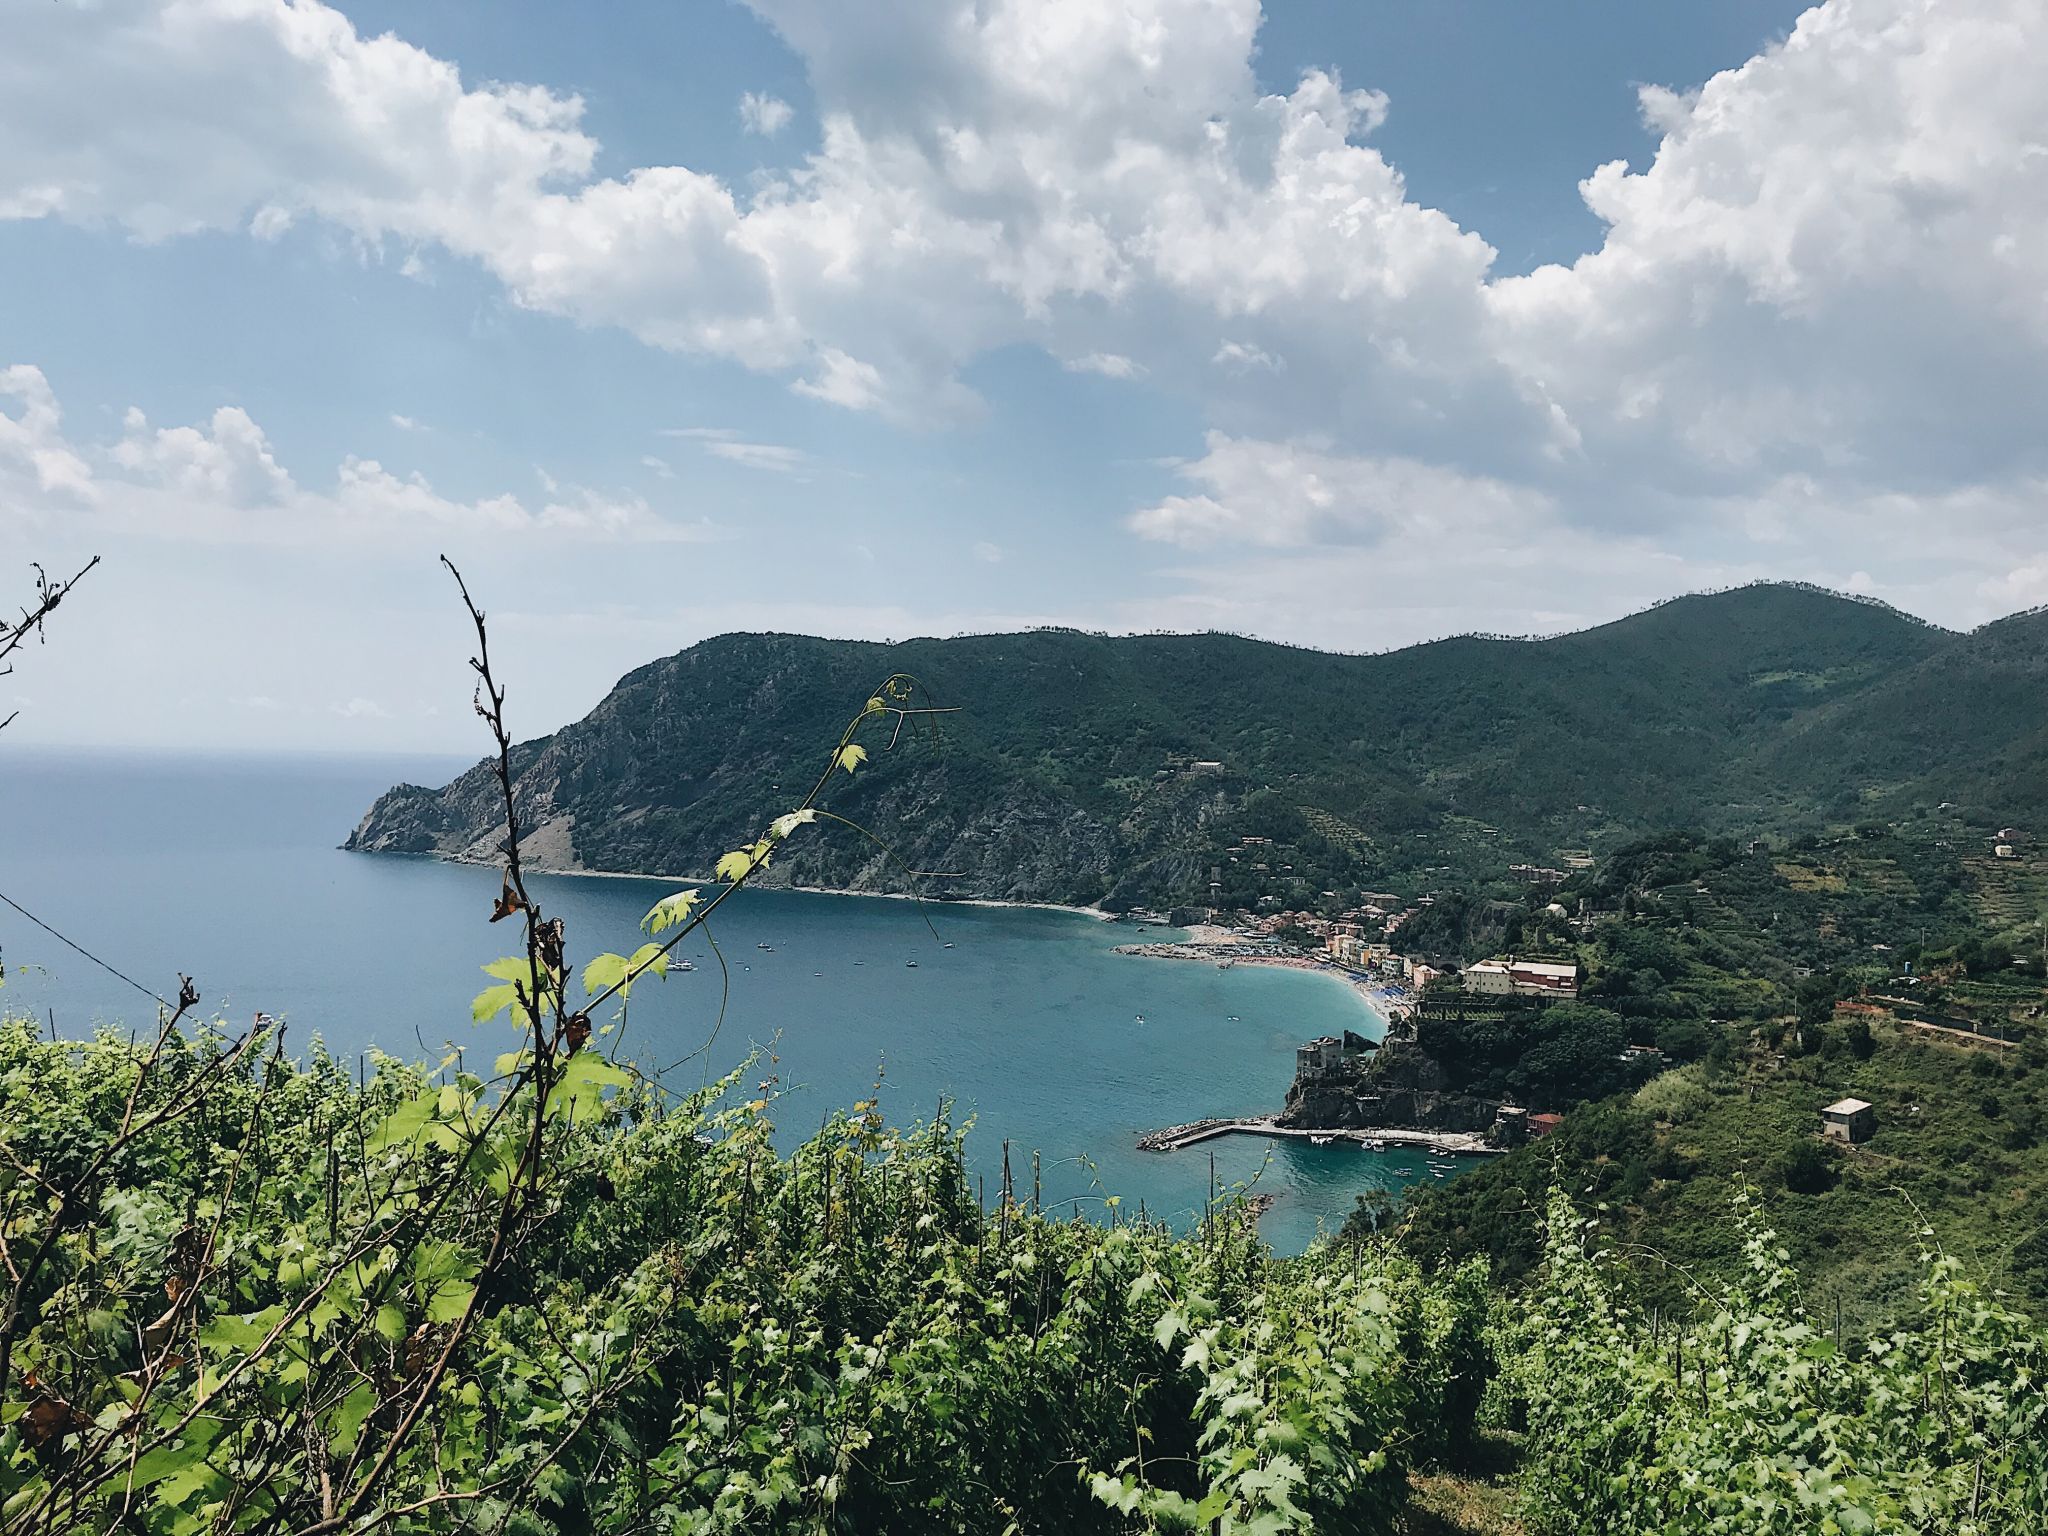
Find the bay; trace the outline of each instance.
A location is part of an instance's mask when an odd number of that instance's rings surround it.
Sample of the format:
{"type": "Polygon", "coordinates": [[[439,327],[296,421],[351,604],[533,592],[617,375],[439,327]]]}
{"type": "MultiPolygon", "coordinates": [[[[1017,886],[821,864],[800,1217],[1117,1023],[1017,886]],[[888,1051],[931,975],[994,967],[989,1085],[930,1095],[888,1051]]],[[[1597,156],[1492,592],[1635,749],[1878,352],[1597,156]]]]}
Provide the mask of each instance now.
{"type": "MultiPolygon", "coordinates": [[[[1020,1191],[1030,1193],[1034,1151],[1043,1203],[1100,1219],[1109,1196],[1182,1224],[1197,1220],[1212,1178],[1275,1196],[1261,1231],[1279,1252],[1294,1252],[1339,1223],[1364,1188],[1398,1188],[1426,1169],[1418,1156],[1231,1136],[1171,1155],[1137,1151],[1141,1132],[1206,1116],[1270,1111],[1285,1094],[1298,1041],[1349,1027],[1376,1038],[1381,1023],[1341,981],[1312,973],[1117,956],[1112,947],[1139,937],[1131,924],[1048,910],[747,889],[722,908],[715,932],[726,973],[707,943],[685,942],[696,970],[635,989],[624,1052],[648,1067],[674,1063],[672,1086],[711,1082],[750,1059],[746,1087],[773,1077],[779,1140],[794,1145],[829,1113],[879,1090],[883,1110],[898,1123],[931,1115],[943,1100],[975,1124],[967,1144],[972,1172],[996,1189],[1006,1141],[1020,1191]]],[[[450,1046],[485,1060],[510,1046],[509,1025],[470,1023],[468,1001],[487,981],[479,967],[516,946],[516,936],[487,922],[497,872],[425,859],[346,854],[335,848],[376,794],[400,779],[439,784],[468,763],[436,758],[149,758],[10,750],[0,753],[0,891],[150,990],[174,996],[179,972],[194,976],[208,1008],[236,1027],[260,1011],[286,1022],[288,1050],[320,1038],[333,1051],[438,1060],[450,1046]]],[[[139,1029],[155,1019],[151,1001],[0,904],[1,1009],[43,1017],[73,1036],[103,1022],[139,1029]]],[[[635,947],[640,917],[675,881],[542,875],[532,882],[543,907],[566,920],[574,956],[635,947]]]]}

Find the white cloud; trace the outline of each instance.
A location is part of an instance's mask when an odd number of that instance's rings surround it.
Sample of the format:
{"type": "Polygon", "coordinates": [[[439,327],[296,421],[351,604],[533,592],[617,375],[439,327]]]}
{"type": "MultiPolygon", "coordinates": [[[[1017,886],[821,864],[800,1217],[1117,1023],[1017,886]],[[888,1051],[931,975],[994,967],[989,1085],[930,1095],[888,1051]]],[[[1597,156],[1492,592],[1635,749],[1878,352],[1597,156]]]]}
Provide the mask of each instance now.
{"type": "MultiPolygon", "coordinates": [[[[516,303],[775,375],[808,398],[906,420],[947,419],[977,408],[960,371],[990,350],[1022,342],[1109,376],[1166,378],[1192,395],[1213,435],[1183,488],[1136,513],[1137,530],[1156,539],[1283,549],[1369,540],[1427,517],[1493,516],[1511,542],[1535,527],[1655,536],[1709,570],[1751,558],[1831,560],[1820,533],[1891,549],[1901,507],[1947,510],[1944,539],[1998,564],[1940,579],[1957,592],[2026,565],[2038,540],[2008,520],[2048,467],[2037,409],[2048,379],[2048,98],[2023,63],[2048,56],[2048,9],[2037,0],[1825,0],[1778,46],[1690,91],[1644,90],[1655,159],[1592,169],[1582,193],[1606,226],[1600,247],[1571,265],[1498,278],[1487,241],[1420,203],[1370,140],[1389,103],[1315,70],[1272,95],[1256,82],[1258,0],[899,0],[884,25],[833,0],[752,0],[807,66],[820,146],[797,165],[739,186],[679,165],[598,178],[579,100],[537,86],[466,85],[454,67],[392,37],[366,38],[316,0],[127,0],[101,7],[20,5],[0,68],[0,216],[114,225],[148,241],[206,228],[274,237],[296,220],[338,228],[368,251],[437,249],[491,272],[516,303]]],[[[13,385],[0,454],[48,498],[90,486],[32,388],[13,385]]],[[[269,473],[219,417],[189,441],[186,473],[269,473]]],[[[794,469],[799,452],[725,436],[705,450],[754,468],[794,469]]],[[[1896,596],[1918,567],[1861,553],[1847,568],[1896,596]]]]}
{"type": "Polygon", "coordinates": [[[28,491],[66,501],[89,501],[93,494],[91,469],[63,438],[61,409],[41,369],[30,365],[14,365],[0,370],[0,488],[14,481],[23,493],[28,491]],[[17,407],[11,411],[4,407],[9,400],[17,407]]]}
{"type": "Polygon", "coordinates": [[[740,97],[739,114],[744,131],[764,137],[775,137],[793,120],[794,110],[785,100],[764,93],[746,92],[740,97]]]}
{"type": "Polygon", "coordinates": [[[360,696],[328,705],[330,713],[346,720],[388,720],[392,718],[390,711],[377,701],[360,696]]]}
{"type": "Polygon", "coordinates": [[[124,413],[121,436],[105,445],[75,443],[64,434],[59,403],[39,368],[17,364],[0,371],[0,398],[20,401],[19,414],[0,410],[0,513],[45,521],[64,515],[76,527],[84,517],[143,537],[228,542],[312,542],[370,534],[380,539],[455,529],[516,534],[552,532],[614,540],[699,541],[720,536],[709,523],[667,520],[638,497],[619,497],[547,480],[548,500],[536,510],[509,494],[464,500],[443,495],[420,473],[400,475],[373,459],[349,456],[339,465],[331,491],[302,487],[277,459],[262,428],[240,407],[220,407],[201,425],[156,428],[134,407],[124,413]]]}
{"type": "Polygon", "coordinates": [[[753,469],[796,475],[812,466],[812,457],[807,451],[791,446],[748,441],[731,429],[706,427],[662,429],[661,435],[698,442],[706,453],[719,459],[753,469]]]}
{"type": "Polygon", "coordinates": [[[111,448],[111,459],[137,482],[159,485],[195,501],[208,500],[241,509],[282,503],[296,490],[290,476],[276,461],[265,435],[243,409],[223,406],[215,411],[208,426],[151,429],[141,410],[132,408],[124,415],[124,436],[111,448]]]}
{"type": "Polygon", "coordinates": [[[1394,535],[1421,541],[1478,534],[1498,537],[1551,520],[1555,509],[1543,493],[1407,459],[1357,457],[1334,452],[1325,445],[1249,440],[1211,432],[1204,457],[1180,468],[1179,475],[1199,488],[1195,494],[1171,496],[1132,515],[1131,526],[1143,537],[1192,547],[1234,542],[1283,548],[1372,542],[1394,535]]]}
{"type": "Polygon", "coordinates": [[[1278,372],[1285,366],[1282,360],[1254,345],[1233,340],[1225,340],[1217,349],[1211,360],[1222,367],[1240,372],[1251,371],[1278,372]]]}
{"type": "Polygon", "coordinates": [[[1001,563],[1005,557],[1005,552],[1001,546],[989,541],[977,541],[972,547],[972,553],[978,561],[989,564],[1001,563]]]}
{"type": "Polygon", "coordinates": [[[411,416],[399,413],[392,413],[389,418],[393,426],[404,432],[422,432],[427,430],[423,424],[411,416]]]}
{"type": "Polygon", "coordinates": [[[668,461],[654,455],[643,455],[640,462],[645,467],[662,479],[675,479],[675,473],[668,461]]]}
{"type": "Polygon", "coordinates": [[[1116,379],[1134,379],[1142,376],[1146,371],[1144,367],[1129,357],[1114,353],[1092,352],[1081,356],[1064,360],[1062,365],[1068,372],[1093,373],[1116,379]]]}

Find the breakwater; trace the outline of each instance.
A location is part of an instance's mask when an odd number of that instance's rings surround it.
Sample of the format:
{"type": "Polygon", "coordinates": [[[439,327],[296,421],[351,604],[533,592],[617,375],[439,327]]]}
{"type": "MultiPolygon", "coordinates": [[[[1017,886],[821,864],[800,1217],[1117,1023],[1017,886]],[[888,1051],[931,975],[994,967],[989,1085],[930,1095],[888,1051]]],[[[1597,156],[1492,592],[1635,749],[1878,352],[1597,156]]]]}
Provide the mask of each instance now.
{"type": "Polygon", "coordinates": [[[1319,1130],[1281,1126],[1274,1117],[1209,1118],[1149,1132],[1137,1139],[1140,1151],[1173,1152],[1220,1136],[1251,1135],[1282,1139],[1306,1139],[1318,1145],[1342,1141],[1366,1147],[1377,1140],[1390,1149],[1400,1147],[1453,1156],[1499,1155],[1502,1149],[1488,1144],[1481,1133],[1433,1131],[1399,1127],[1319,1130]]]}

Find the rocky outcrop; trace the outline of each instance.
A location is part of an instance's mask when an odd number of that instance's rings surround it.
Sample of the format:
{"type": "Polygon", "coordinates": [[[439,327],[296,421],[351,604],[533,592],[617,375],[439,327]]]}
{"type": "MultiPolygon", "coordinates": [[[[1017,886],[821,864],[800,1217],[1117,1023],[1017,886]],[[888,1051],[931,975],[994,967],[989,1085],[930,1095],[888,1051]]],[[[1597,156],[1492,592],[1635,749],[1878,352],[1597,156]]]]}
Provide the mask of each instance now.
{"type": "Polygon", "coordinates": [[[1297,1073],[1278,1123],[1285,1127],[1317,1130],[1391,1128],[1470,1132],[1486,1131],[1494,1123],[1499,1107],[1496,1102],[1449,1090],[1441,1066],[1410,1039],[1396,1036],[1374,1053],[1353,1055],[1324,1067],[1303,1066],[1297,1073]]]}

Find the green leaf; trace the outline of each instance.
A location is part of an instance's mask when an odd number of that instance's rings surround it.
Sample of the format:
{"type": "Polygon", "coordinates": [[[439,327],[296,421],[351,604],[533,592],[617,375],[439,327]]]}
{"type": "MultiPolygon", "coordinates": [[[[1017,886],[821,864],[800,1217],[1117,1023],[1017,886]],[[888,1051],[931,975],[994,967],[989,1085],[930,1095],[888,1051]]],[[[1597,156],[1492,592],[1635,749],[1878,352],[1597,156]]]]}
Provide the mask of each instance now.
{"type": "Polygon", "coordinates": [[[377,1405],[378,1394],[372,1382],[364,1381],[344,1397],[332,1414],[330,1444],[335,1452],[345,1455],[353,1451],[362,1424],[377,1405]]]}
{"type": "Polygon", "coordinates": [[[244,1316],[220,1314],[209,1320],[200,1331],[201,1342],[209,1348],[245,1353],[257,1350],[284,1316],[287,1308],[281,1303],[258,1312],[244,1316]]]}
{"type": "Polygon", "coordinates": [[[836,763],[851,775],[860,764],[867,762],[867,754],[864,748],[857,744],[849,744],[840,750],[836,763]]]}
{"type": "Polygon", "coordinates": [[[492,1019],[512,1008],[518,999],[518,986],[514,983],[509,982],[484,989],[473,999],[471,1008],[473,1021],[479,1023],[492,1019]]]}
{"type": "Polygon", "coordinates": [[[381,1122],[368,1141],[367,1150],[374,1152],[415,1140],[432,1116],[438,1096],[438,1092],[421,1092],[402,1102],[381,1122]]]}
{"type": "Polygon", "coordinates": [[[743,850],[737,850],[728,853],[718,860],[715,870],[717,878],[735,883],[751,872],[754,862],[750,852],[743,850]]]}
{"type": "Polygon", "coordinates": [[[404,1312],[396,1305],[387,1303],[378,1308],[375,1315],[374,1325],[378,1334],[391,1343],[402,1342],[407,1332],[404,1312]]]}
{"type": "Polygon", "coordinates": [[[606,1088],[625,1089],[632,1083],[631,1075],[592,1050],[578,1052],[569,1058],[556,1085],[547,1107],[550,1118],[571,1115],[577,1123],[587,1123],[598,1118],[603,1112],[603,1092],[606,1088]]]}
{"type": "Polygon", "coordinates": [[[594,956],[587,964],[582,973],[582,982],[586,992],[594,995],[610,990],[624,982],[631,965],[624,955],[607,952],[594,956]]]}
{"type": "Polygon", "coordinates": [[[672,894],[657,902],[642,919],[640,927],[649,934],[657,934],[680,925],[689,919],[692,909],[701,901],[701,890],[690,888],[672,894]]]}
{"type": "Polygon", "coordinates": [[[438,1324],[453,1323],[461,1317],[475,1291],[475,1285],[465,1280],[438,1285],[428,1301],[425,1310],[427,1321],[438,1324]]]}

